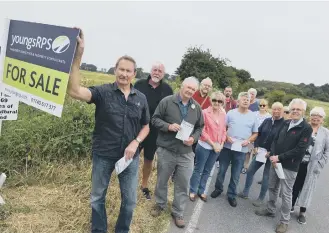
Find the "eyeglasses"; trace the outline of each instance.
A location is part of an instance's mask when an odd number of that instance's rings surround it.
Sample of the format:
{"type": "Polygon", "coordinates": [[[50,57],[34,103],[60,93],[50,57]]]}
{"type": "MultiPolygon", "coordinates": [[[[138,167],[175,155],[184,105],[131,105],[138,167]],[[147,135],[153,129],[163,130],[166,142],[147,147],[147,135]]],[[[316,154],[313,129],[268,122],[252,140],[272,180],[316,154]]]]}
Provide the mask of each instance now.
{"type": "Polygon", "coordinates": [[[266,107],[266,105],[258,105],[261,107],[266,107]]]}
{"type": "Polygon", "coordinates": [[[285,114],[289,114],[291,112],[287,111],[284,111],[285,114]]]}
{"type": "Polygon", "coordinates": [[[322,118],[322,116],[321,115],[313,114],[312,113],[311,117],[318,117],[322,118]]]}
{"type": "Polygon", "coordinates": [[[212,99],[212,102],[223,103],[223,101],[221,100],[212,99]]]}
{"type": "Polygon", "coordinates": [[[298,108],[294,108],[290,110],[293,111],[298,111],[299,112],[303,110],[298,108]]]}

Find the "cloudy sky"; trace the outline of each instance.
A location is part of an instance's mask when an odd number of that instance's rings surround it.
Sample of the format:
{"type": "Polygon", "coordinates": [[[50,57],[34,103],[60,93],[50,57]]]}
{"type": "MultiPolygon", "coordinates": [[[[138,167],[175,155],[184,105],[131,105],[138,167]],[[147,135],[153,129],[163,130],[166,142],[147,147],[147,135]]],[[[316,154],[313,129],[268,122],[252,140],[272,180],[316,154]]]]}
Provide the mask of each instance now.
{"type": "Polygon", "coordinates": [[[233,66],[248,70],[256,80],[262,79],[295,83],[313,83],[318,86],[329,82],[329,16],[328,12],[329,2],[160,2],[155,2],[55,2],[14,2],[10,3],[0,2],[0,29],[2,33],[5,18],[38,22],[66,26],[78,26],[82,28],[85,34],[86,46],[83,61],[94,64],[101,68],[110,68],[121,55],[127,54],[133,56],[137,61],[138,65],[148,71],[154,61],[162,61],[166,66],[168,73],[174,73],[180,62],[183,55],[189,46],[202,46],[211,50],[214,55],[219,55],[224,58],[228,58],[233,66]]]}

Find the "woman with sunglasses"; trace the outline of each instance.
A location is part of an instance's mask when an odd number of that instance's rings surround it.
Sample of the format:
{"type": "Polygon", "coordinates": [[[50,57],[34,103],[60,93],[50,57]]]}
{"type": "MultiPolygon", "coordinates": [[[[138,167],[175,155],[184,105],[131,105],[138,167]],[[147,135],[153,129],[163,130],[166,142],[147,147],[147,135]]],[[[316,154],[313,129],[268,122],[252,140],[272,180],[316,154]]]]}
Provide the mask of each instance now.
{"type": "Polygon", "coordinates": [[[259,124],[259,127],[267,117],[268,118],[272,117],[270,113],[268,111],[268,101],[265,99],[261,99],[260,102],[259,107],[259,111],[256,112],[256,116],[259,124]]]}
{"type": "Polygon", "coordinates": [[[283,116],[285,120],[291,119],[290,116],[290,111],[288,106],[284,106],[284,110],[283,108],[284,112],[284,115],[283,116]]]}
{"type": "MultiPolygon", "coordinates": [[[[261,125],[266,118],[271,118],[272,116],[268,111],[268,101],[264,99],[261,99],[259,102],[259,111],[256,111],[255,113],[257,120],[258,124],[258,128],[261,125]]],[[[244,167],[242,170],[242,174],[245,174],[248,168],[248,166],[250,159],[250,154],[252,154],[251,152],[248,157],[247,155],[244,163],[244,167]]],[[[253,144],[250,144],[249,150],[252,152],[255,152],[253,151],[254,147],[253,144]]]]}
{"type": "Polygon", "coordinates": [[[298,198],[297,206],[301,207],[297,221],[301,224],[306,224],[306,210],[309,206],[316,188],[317,181],[322,170],[327,163],[329,158],[329,130],[322,126],[323,121],[326,115],[324,109],[321,107],[314,107],[310,113],[310,123],[312,127],[313,131],[312,136],[309,147],[307,149],[302,161],[299,166],[299,170],[293,188],[292,208],[291,212],[294,212],[294,207],[298,198]]]}
{"type": "Polygon", "coordinates": [[[207,197],[204,192],[208,178],[217,158],[218,158],[220,152],[226,139],[226,124],[225,120],[226,116],[226,112],[224,106],[225,100],[225,96],[219,91],[218,91],[211,94],[211,106],[203,110],[204,124],[204,128],[201,135],[195,150],[195,158],[196,162],[192,176],[190,180],[190,200],[195,201],[197,194],[200,198],[200,199],[206,202],[207,201],[207,197]]]}

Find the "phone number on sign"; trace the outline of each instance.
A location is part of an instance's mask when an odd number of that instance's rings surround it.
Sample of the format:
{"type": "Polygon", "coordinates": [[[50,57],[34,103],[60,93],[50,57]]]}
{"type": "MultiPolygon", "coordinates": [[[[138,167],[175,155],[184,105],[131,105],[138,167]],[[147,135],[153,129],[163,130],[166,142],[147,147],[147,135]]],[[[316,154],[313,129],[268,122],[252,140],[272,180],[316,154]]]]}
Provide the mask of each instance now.
{"type": "Polygon", "coordinates": [[[56,108],[56,106],[48,103],[46,103],[42,101],[32,98],[31,97],[31,101],[32,103],[36,103],[36,104],[45,108],[47,108],[51,110],[55,110],[56,108]]]}

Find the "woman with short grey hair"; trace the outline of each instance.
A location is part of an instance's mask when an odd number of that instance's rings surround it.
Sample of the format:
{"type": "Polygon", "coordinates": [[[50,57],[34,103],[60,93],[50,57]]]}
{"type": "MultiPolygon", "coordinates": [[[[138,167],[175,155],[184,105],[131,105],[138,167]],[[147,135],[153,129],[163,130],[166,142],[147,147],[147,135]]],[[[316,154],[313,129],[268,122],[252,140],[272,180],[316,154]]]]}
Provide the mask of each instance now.
{"type": "Polygon", "coordinates": [[[324,168],[325,164],[327,164],[329,156],[329,130],[322,126],[323,121],[326,115],[324,109],[321,107],[314,107],[310,112],[310,123],[313,129],[312,139],[304,157],[300,165],[296,180],[293,189],[292,209],[291,212],[294,212],[294,207],[298,197],[298,202],[297,204],[300,208],[300,212],[297,221],[301,224],[306,224],[306,218],[305,213],[311,202],[316,186],[317,181],[322,169],[324,168]]]}

